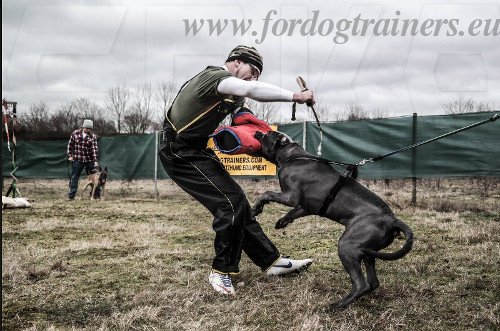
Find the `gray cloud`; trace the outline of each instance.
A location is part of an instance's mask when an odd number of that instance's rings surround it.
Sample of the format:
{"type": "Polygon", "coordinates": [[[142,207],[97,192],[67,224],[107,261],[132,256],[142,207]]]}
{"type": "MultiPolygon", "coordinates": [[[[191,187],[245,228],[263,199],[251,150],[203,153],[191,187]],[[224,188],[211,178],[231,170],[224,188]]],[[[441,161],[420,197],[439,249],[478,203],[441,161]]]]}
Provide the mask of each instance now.
{"type": "MultiPolygon", "coordinates": [[[[500,49],[499,36],[385,36],[350,36],[345,44],[334,44],[332,36],[302,36],[298,29],[290,36],[272,36],[269,32],[262,44],[256,43],[251,31],[262,31],[264,19],[270,10],[278,10],[273,23],[281,18],[305,20],[312,17],[312,10],[319,10],[320,19],[352,19],[359,15],[375,19],[396,17],[396,9],[401,12],[399,19],[456,19],[468,23],[477,18],[499,18],[499,7],[487,3],[463,4],[458,1],[446,1],[439,5],[427,5],[422,1],[408,6],[395,1],[369,2],[362,5],[337,1],[326,3],[321,1],[272,3],[260,0],[238,5],[228,5],[221,1],[205,5],[190,1],[183,4],[173,4],[169,1],[78,1],[10,1],[3,1],[2,24],[3,30],[2,65],[3,97],[19,101],[20,110],[42,100],[53,107],[77,97],[86,97],[102,103],[105,90],[120,83],[133,87],[144,82],[174,81],[177,87],[208,64],[222,64],[229,50],[239,43],[255,45],[265,58],[263,80],[296,91],[295,76],[302,75],[324,103],[336,109],[353,99],[368,108],[382,108],[395,115],[442,113],[441,104],[459,93],[496,104],[500,104],[500,49]],[[206,29],[197,36],[186,36],[183,19],[251,19],[254,25],[246,36],[234,36],[230,33],[210,37],[206,29]]],[[[290,105],[282,104],[282,112],[289,112],[290,105]]]]}

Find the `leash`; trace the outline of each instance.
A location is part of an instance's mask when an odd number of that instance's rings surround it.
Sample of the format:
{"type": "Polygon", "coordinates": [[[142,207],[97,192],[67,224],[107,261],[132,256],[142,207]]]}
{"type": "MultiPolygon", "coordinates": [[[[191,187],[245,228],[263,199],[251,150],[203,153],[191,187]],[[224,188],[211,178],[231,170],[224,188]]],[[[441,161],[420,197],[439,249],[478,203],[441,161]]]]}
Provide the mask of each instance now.
{"type": "Polygon", "coordinates": [[[364,165],[368,162],[373,162],[381,160],[387,157],[407,150],[412,149],[457,133],[482,125],[487,123],[496,121],[500,116],[496,114],[490,118],[455,130],[433,138],[411,145],[380,155],[367,159],[365,159],[355,164],[352,164],[334,161],[311,155],[292,156],[286,159],[284,163],[295,160],[311,160],[328,164],[332,164],[344,166],[347,170],[342,174],[340,175],[338,180],[327,195],[319,209],[318,215],[324,216],[329,206],[345,183],[348,177],[356,179],[358,174],[358,167],[364,165]]]}
{"type": "Polygon", "coordinates": [[[69,182],[68,186],[71,187],[71,175],[69,169],[69,165],[71,161],[70,162],[67,158],[66,162],[67,160],[66,164],[68,177],[69,178],[69,182]]]}
{"type": "Polygon", "coordinates": [[[366,159],[364,159],[359,162],[354,164],[341,162],[330,160],[320,157],[311,155],[293,156],[289,157],[285,162],[293,160],[312,160],[329,164],[339,165],[345,167],[345,168],[363,166],[363,165],[381,160],[389,156],[409,150],[429,143],[452,135],[487,123],[496,121],[500,116],[496,114],[491,117],[482,121],[477,122],[455,130],[430,139],[414,144],[406,146],[390,152],[366,159]]]}
{"type": "MultiPolygon", "coordinates": [[[[311,109],[313,113],[318,127],[320,132],[320,142],[317,149],[317,155],[321,155],[321,151],[323,138],[323,131],[318,117],[314,107],[312,103],[306,103],[307,106],[311,109]]],[[[308,90],[305,80],[300,76],[299,75],[296,79],[297,82],[302,91],[303,92],[308,90]]],[[[292,115],[291,120],[294,121],[296,120],[295,113],[296,115],[296,102],[294,102],[292,106],[292,115]]]]}
{"type": "Polygon", "coordinates": [[[482,125],[487,123],[496,121],[500,115],[496,114],[490,118],[455,130],[433,138],[411,145],[380,155],[367,159],[365,159],[356,164],[358,166],[362,166],[369,162],[373,162],[381,160],[389,156],[411,149],[424,145],[429,143],[463,131],[482,125]]]}
{"type": "Polygon", "coordinates": [[[356,166],[359,164],[354,164],[335,161],[330,160],[320,157],[312,155],[293,155],[286,159],[284,163],[295,160],[311,160],[323,163],[330,164],[338,165],[342,166],[346,168],[352,166],[356,166]]]}

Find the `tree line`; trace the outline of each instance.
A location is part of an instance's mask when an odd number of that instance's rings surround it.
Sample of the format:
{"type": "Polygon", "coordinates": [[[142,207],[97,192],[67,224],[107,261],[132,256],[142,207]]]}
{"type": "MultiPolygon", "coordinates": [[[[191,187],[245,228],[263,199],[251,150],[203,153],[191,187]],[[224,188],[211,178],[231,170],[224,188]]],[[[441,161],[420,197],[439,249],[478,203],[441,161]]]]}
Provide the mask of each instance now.
{"type": "Polygon", "coordinates": [[[67,139],[74,130],[80,127],[85,119],[92,119],[94,123],[94,131],[101,136],[107,136],[121,134],[141,134],[161,129],[164,115],[176,93],[173,83],[159,82],[156,87],[149,84],[138,85],[134,90],[122,84],[108,89],[105,94],[104,101],[100,104],[86,98],[78,98],[62,104],[55,109],[50,109],[46,103],[42,102],[30,105],[28,109],[18,114],[17,119],[16,135],[21,139],[28,140],[38,140],[67,139]]]}
{"type": "MultiPolygon", "coordinates": [[[[159,82],[154,86],[149,83],[140,85],[133,89],[129,88],[124,84],[115,86],[107,90],[102,105],[85,98],[78,98],[62,104],[55,109],[51,109],[43,102],[33,104],[25,111],[18,115],[17,137],[24,140],[43,140],[68,139],[72,131],[81,126],[84,119],[92,119],[94,123],[94,131],[101,136],[108,136],[122,134],[141,134],[161,130],[165,114],[176,96],[177,90],[172,82],[159,82]]],[[[350,101],[342,106],[333,108],[319,100],[315,107],[320,121],[348,121],[364,119],[390,118],[389,112],[381,108],[376,108],[367,109],[355,101],[350,101]]],[[[459,95],[442,105],[444,114],[457,114],[493,110],[492,102],[479,101],[459,95]]],[[[247,98],[247,104],[256,116],[270,124],[282,124],[291,122],[289,114],[284,118],[279,111],[279,105],[275,103],[259,103],[247,98]]],[[[314,121],[314,116],[311,111],[303,106],[297,106],[297,121],[314,121]]],[[[224,124],[230,124],[228,119],[224,124]]]]}

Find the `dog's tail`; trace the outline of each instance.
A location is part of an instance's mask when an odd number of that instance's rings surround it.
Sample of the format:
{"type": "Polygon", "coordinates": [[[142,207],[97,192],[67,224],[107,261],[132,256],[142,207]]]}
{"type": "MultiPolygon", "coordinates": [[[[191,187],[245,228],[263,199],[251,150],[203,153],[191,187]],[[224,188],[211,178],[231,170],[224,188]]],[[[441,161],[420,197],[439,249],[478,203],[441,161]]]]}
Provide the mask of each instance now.
{"type": "Polygon", "coordinates": [[[395,252],[381,252],[370,250],[365,250],[365,253],[373,257],[378,258],[384,260],[396,260],[404,257],[407,253],[411,251],[413,243],[413,233],[409,226],[399,220],[396,220],[393,230],[394,234],[400,231],[404,233],[405,237],[405,242],[399,250],[395,252]]]}

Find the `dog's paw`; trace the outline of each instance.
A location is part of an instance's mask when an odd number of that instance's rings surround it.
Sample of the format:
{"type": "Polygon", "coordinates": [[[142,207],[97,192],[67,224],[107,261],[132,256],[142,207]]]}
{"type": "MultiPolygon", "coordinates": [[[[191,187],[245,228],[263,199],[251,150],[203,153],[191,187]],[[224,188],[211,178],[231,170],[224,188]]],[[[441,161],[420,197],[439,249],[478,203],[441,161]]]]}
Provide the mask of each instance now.
{"type": "Polygon", "coordinates": [[[275,225],[275,229],[280,229],[284,228],[288,225],[294,222],[292,221],[294,220],[288,220],[284,218],[280,218],[276,223],[275,225]]]}
{"type": "Polygon", "coordinates": [[[348,305],[343,302],[343,300],[339,300],[341,301],[338,301],[329,305],[328,310],[333,313],[336,312],[338,312],[346,309],[348,305]]]}
{"type": "Polygon", "coordinates": [[[254,215],[255,216],[256,216],[262,213],[263,211],[263,205],[255,205],[252,209],[252,211],[254,215]]]}

